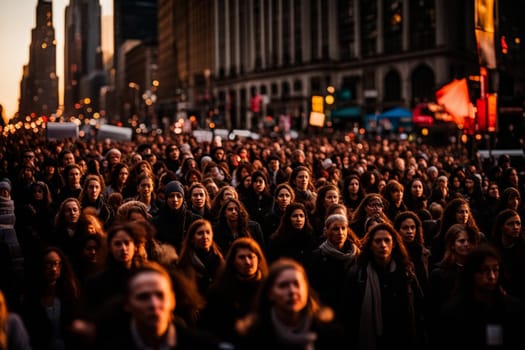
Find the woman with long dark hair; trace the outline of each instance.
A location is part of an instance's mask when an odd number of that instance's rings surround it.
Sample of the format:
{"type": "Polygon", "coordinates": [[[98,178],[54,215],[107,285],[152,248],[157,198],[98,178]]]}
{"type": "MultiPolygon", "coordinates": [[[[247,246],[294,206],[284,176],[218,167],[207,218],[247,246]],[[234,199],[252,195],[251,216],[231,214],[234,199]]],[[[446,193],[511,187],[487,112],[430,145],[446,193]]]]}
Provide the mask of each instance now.
{"type": "Polygon", "coordinates": [[[389,223],[383,223],[373,226],[362,240],[362,250],[355,263],[350,269],[345,279],[342,317],[348,333],[348,346],[352,348],[371,349],[384,349],[392,347],[407,349],[417,349],[424,348],[425,327],[423,321],[424,310],[423,295],[412,263],[402,239],[398,232],[389,223]]]}
{"type": "Polygon", "coordinates": [[[219,215],[215,224],[212,226],[215,234],[215,240],[223,253],[226,254],[234,240],[240,237],[250,237],[256,240],[264,251],[266,251],[266,242],[264,238],[261,226],[258,222],[249,219],[249,215],[241,201],[234,198],[229,198],[224,203],[219,212],[219,215]]]}
{"type": "Polygon", "coordinates": [[[247,237],[241,237],[234,241],[225,258],[225,264],[214,282],[210,287],[206,295],[207,303],[201,314],[199,326],[211,332],[222,341],[235,342],[235,325],[237,321],[248,314],[251,310],[259,288],[268,274],[268,268],[265,256],[260,246],[254,239],[247,237]]]}
{"type": "Polygon", "coordinates": [[[68,258],[59,247],[48,247],[41,252],[35,262],[28,277],[28,287],[24,295],[22,316],[27,327],[33,349],[66,349],[72,346],[70,328],[73,320],[77,318],[82,310],[83,296],[76,276],[68,258]]]}
{"type": "Polygon", "coordinates": [[[308,211],[303,203],[295,202],[287,207],[284,214],[281,219],[280,224],[276,231],[270,237],[268,248],[268,260],[272,262],[282,257],[292,258],[305,266],[309,266],[312,252],[317,246],[317,241],[312,227],[309,222],[308,211]]]}
{"type": "Polygon", "coordinates": [[[264,236],[265,241],[268,242],[269,238],[276,230],[285,211],[287,206],[294,202],[295,198],[295,193],[291,186],[287,183],[281,183],[276,185],[273,198],[273,202],[272,209],[265,216],[261,224],[264,236]]]}
{"type": "Polygon", "coordinates": [[[176,268],[191,278],[198,288],[199,293],[203,296],[205,296],[209,287],[217,276],[224,263],[224,257],[218,245],[214,240],[214,234],[211,223],[205,219],[198,219],[193,222],[188,229],[188,232],[183,242],[179,260],[176,268]]]}

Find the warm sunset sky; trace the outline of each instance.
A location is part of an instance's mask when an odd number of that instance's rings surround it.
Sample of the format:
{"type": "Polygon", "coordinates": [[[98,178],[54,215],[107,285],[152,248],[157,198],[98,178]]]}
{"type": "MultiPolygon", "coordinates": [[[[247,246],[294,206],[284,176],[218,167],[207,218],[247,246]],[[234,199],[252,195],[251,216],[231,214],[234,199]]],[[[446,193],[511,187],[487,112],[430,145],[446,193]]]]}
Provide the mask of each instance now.
{"type": "MultiPolygon", "coordinates": [[[[22,74],[23,65],[28,63],[29,57],[29,47],[31,36],[31,30],[36,26],[36,7],[39,0],[1,0],[0,5],[0,102],[4,107],[4,116],[9,119],[17,111],[20,85],[22,74]]],[[[64,13],[69,0],[53,0],[53,22],[57,44],[57,73],[60,85],[60,91],[62,91],[63,77],[64,13]]],[[[110,15],[113,10],[113,0],[99,0],[102,7],[102,15],[110,15]]],[[[62,95],[59,102],[62,103],[62,95]]]]}

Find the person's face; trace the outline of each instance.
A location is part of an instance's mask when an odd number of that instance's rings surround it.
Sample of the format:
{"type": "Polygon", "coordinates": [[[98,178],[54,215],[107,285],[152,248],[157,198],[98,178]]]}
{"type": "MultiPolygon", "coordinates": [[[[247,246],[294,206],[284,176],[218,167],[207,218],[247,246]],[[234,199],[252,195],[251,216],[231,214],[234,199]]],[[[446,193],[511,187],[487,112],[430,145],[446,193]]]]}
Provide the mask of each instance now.
{"type": "Polygon", "coordinates": [[[508,177],[509,182],[514,186],[518,186],[519,182],[519,178],[518,174],[516,170],[511,170],[508,177]]]}
{"type": "Polygon", "coordinates": [[[222,150],[217,150],[215,153],[215,159],[219,161],[220,161],[224,160],[225,156],[225,152],[222,150]]]}
{"type": "Polygon", "coordinates": [[[223,202],[227,200],[228,199],[232,198],[236,198],[236,196],[234,192],[230,190],[226,190],[223,192],[222,199],[223,202]]]}
{"type": "Polygon", "coordinates": [[[305,223],[305,214],[303,210],[299,209],[295,209],[291,214],[290,219],[291,224],[293,228],[300,230],[304,227],[305,223]]]}
{"type": "Polygon", "coordinates": [[[166,202],[169,208],[176,210],[178,210],[182,205],[184,201],[184,198],[181,192],[171,192],[166,199],[166,202]]]}
{"type": "Polygon", "coordinates": [[[262,177],[257,177],[252,183],[253,188],[256,193],[261,193],[265,190],[266,184],[262,177]]]}
{"type": "Polygon", "coordinates": [[[45,166],[45,170],[46,174],[50,175],[50,176],[54,174],[55,174],[56,170],[55,166],[50,165],[46,165],[48,166],[45,166]]]}
{"type": "Polygon", "coordinates": [[[244,168],[241,168],[240,175],[241,178],[245,178],[244,177],[249,175],[250,174],[247,168],[246,167],[242,167],[244,168]]]}
{"type": "Polygon", "coordinates": [[[498,199],[500,198],[499,188],[497,184],[491,184],[488,189],[488,195],[493,198],[498,199]]]}
{"type": "Polygon", "coordinates": [[[470,215],[470,211],[467,205],[464,204],[459,206],[456,212],[456,222],[462,224],[466,224],[468,220],[470,215]]]}
{"type": "Polygon", "coordinates": [[[60,278],[61,274],[62,260],[56,252],[52,251],[47,254],[44,258],[44,275],[47,283],[52,284],[56,283],[59,278],[60,278]]]}
{"type": "Polygon", "coordinates": [[[252,180],[251,176],[246,176],[244,179],[243,184],[245,188],[249,188],[251,186],[252,180]]]}
{"type": "Polygon", "coordinates": [[[98,198],[101,192],[101,187],[99,182],[94,180],[90,180],[88,184],[86,189],[87,195],[88,200],[92,201],[96,201],[98,198]]]}
{"type": "Polygon", "coordinates": [[[4,188],[0,189],[0,197],[1,197],[5,198],[10,199],[10,191],[7,189],[4,188]]]}
{"type": "Polygon", "coordinates": [[[365,211],[368,217],[372,216],[376,214],[380,214],[383,210],[384,205],[383,204],[381,200],[377,198],[371,198],[365,206],[365,211]]]}
{"type": "Polygon", "coordinates": [[[331,204],[335,204],[339,203],[339,194],[337,191],[333,190],[328,190],[330,191],[327,191],[325,196],[324,199],[324,206],[327,207],[331,205],[331,204]]]}
{"type": "Polygon", "coordinates": [[[124,168],[122,168],[119,173],[118,178],[119,182],[123,184],[124,182],[125,184],[129,176],[129,172],[128,169],[124,168]]]}
{"type": "Polygon", "coordinates": [[[453,245],[453,251],[458,255],[464,257],[470,252],[471,248],[471,244],[469,241],[468,237],[467,232],[463,231],[458,234],[458,235],[453,245]]]}
{"type": "Polygon", "coordinates": [[[216,183],[212,181],[206,184],[206,188],[208,192],[209,195],[213,197],[218,193],[219,189],[219,188],[216,184],[216,183]]]}
{"type": "Polygon", "coordinates": [[[296,187],[301,190],[307,190],[309,181],[309,176],[308,172],[304,171],[299,171],[296,177],[295,182],[296,187]]]}
{"type": "Polygon", "coordinates": [[[479,271],[476,271],[474,275],[474,284],[475,288],[483,292],[490,293],[494,291],[498,288],[498,284],[500,273],[500,266],[497,260],[493,257],[488,256],[490,257],[486,257],[479,271]]]}
{"type": "Polygon", "coordinates": [[[280,165],[279,160],[275,159],[273,159],[269,161],[269,168],[271,171],[275,171],[278,170],[280,165]]]}
{"type": "Polygon", "coordinates": [[[32,180],[34,176],[34,171],[29,167],[25,167],[23,171],[23,176],[25,179],[32,180]]]}
{"type": "Polygon", "coordinates": [[[348,235],[348,226],[345,221],[339,220],[331,223],[329,227],[326,230],[326,236],[327,240],[331,242],[334,246],[340,249],[343,247],[348,235]]]}
{"type": "Polygon", "coordinates": [[[191,193],[191,199],[192,205],[196,208],[204,208],[206,195],[204,189],[200,188],[194,188],[191,193]]]}
{"type": "Polygon", "coordinates": [[[238,220],[239,216],[239,208],[237,204],[233,202],[229,202],[231,203],[228,203],[225,209],[225,216],[228,221],[234,222],[238,220]]]}
{"type": "Polygon", "coordinates": [[[141,197],[150,197],[153,191],[153,181],[150,179],[143,179],[138,185],[137,191],[141,197]]]}
{"type": "Polygon", "coordinates": [[[119,230],[114,236],[110,243],[110,249],[111,253],[116,261],[126,266],[131,266],[132,260],[137,249],[137,248],[133,240],[127,232],[123,230],[119,230]]]}
{"type": "Polygon", "coordinates": [[[112,152],[108,157],[108,162],[111,164],[116,164],[120,162],[121,158],[121,157],[118,153],[112,152]]]}
{"type": "Polygon", "coordinates": [[[386,186],[386,181],[383,179],[382,179],[378,181],[378,185],[377,185],[378,191],[379,193],[383,193],[382,192],[386,186]]]}
{"type": "Polygon", "coordinates": [[[390,261],[394,245],[393,239],[389,231],[385,230],[379,230],[375,232],[375,233],[371,243],[371,248],[374,259],[379,262],[386,263],[390,261]]]}
{"type": "Polygon", "coordinates": [[[170,323],[175,305],[175,296],[168,281],[165,277],[155,272],[144,272],[133,278],[130,284],[130,293],[126,305],[126,310],[129,311],[138,329],[147,334],[157,337],[162,336],[167,330],[170,323]]]}
{"type": "Polygon", "coordinates": [[[277,195],[277,203],[279,207],[283,210],[291,203],[291,195],[288,189],[284,188],[280,190],[279,191],[277,195]]]}
{"type": "Polygon", "coordinates": [[[249,277],[253,276],[257,273],[259,260],[257,255],[248,248],[240,248],[236,251],[235,255],[234,262],[233,260],[234,267],[238,274],[243,277],[249,277]]]}
{"type": "Polygon", "coordinates": [[[472,190],[474,187],[474,181],[472,179],[468,178],[467,177],[464,181],[464,183],[465,189],[470,190],[472,190]]]}
{"type": "Polygon", "coordinates": [[[65,222],[69,224],[73,224],[78,222],[80,215],[80,209],[76,202],[70,201],[66,203],[65,202],[63,209],[65,222]]]}
{"type": "Polygon", "coordinates": [[[33,195],[34,199],[38,201],[40,201],[44,199],[44,190],[40,187],[36,187],[34,190],[33,195]]]}
{"type": "Polygon", "coordinates": [[[210,250],[213,242],[213,233],[212,228],[210,224],[204,224],[197,228],[197,229],[194,234],[193,241],[195,247],[203,250],[208,251],[210,250]]]}
{"type": "Polygon", "coordinates": [[[180,155],[180,150],[175,146],[171,146],[169,152],[169,158],[172,160],[178,160],[180,155]]]}
{"type": "Polygon", "coordinates": [[[350,194],[357,194],[359,190],[359,181],[356,179],[351,179],[348,185],[348,190],[350,194]]]}
{"type": "Polygon", "coordinates": [[[402,201],[403,200],[403,196],[404,192],[400,189],[397,189],[397,188],[392,191],[391,195],[393,202],[399,205],[402,201]]]}
{"type": "Polygon", "coordinates": [[[241,160],[242,161],[246,161],[248,158],[248,151],[244,149],[243,149],[239,151],[239,156],[241,160]]]}
{"type": "Polygon", "coordinates": [[[302,311],[306,307],[308,298],[308,286],[305,276],[300,272],[293,268],[289,268],[280,272],[273,285],[270,289],[268,297],[272,303],[278,314],[296,314],[302,311]]]}
{"type": "Polygon", "coordinates": [[[448,185],[448,179],[444,178],[439,178],[435,181],[437,181],[438,186],[443,187],[447,187],[448,185]]]}
{"type": "Polygon", "coordinates": [[[513,197],[509,197],[507,201],[507,207],[511,209],[516,210],[518,209],[520,203],[520,199],[516,196],[511,196],[513,197]]]}
{"type": "Polygon", "coordinates": [[[80,185],[81,175],[80,169],[74,168],[69,171],[67,176],[69,184],[72,186],[75,186],[80,185]]]}
{"type": "Polygon", "coordinates": [[[75,158],[73,154],[74,153],[67,153],[63,156],[63,160],[62,162],[63,166],[66,166],[70,164],[74,164],[75,162],[75,158]]]}
{"type": "Polygon", "coordinates": [[[515,239],[519,238],[522,232],[521,220],[519,215],[518,215],[508,218],[503,224],[502,231],[503,235],[504,235],[510,238],[515,239]]]}
{"type": "Polygon", "coordinates": [[[97,255],[98,245],[96,241],[92,239],[89,239],[85,244],[83,248],[82,253],[83,256],[86,261],[94,265],[97,261],[97,255]]]}
{"type": "Polygon", "coordinates": [[[404,242],[410,243],[414,242],[416,235],[416,222],[411,218],[406,218],[401,224],[399,228],[399,233],[400,233],[402,237],[404,242]]]}
{"type": "Polygon", "coordinates": [[[419,181],[413,181],[413,182],[411,186],[411,194],[415,197],[417,198],[422,196],[423,194],[423,184],[419,181]]]}
{"type": "Polygon", "coordinates": [[[86,232],[89,234],[97,234],[96,229],[95,225],[94,225],[90,223],[91,224],[88,224],[86,228],[86,232]]]}

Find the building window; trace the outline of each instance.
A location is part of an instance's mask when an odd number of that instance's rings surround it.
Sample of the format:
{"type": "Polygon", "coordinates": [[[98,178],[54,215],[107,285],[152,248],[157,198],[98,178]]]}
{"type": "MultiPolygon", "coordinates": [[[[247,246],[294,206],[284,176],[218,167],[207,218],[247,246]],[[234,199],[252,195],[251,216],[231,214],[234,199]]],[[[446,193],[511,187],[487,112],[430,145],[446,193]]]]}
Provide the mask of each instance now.
{"type": "Polygon", "coordinates": [[[363,57],[371,56],[375,55],[377,51],[377,40],[378,32],[377,21],[378,17],[377,10],[377,2],[368,0],[360,0],[361,36],[361,52],[363,57]]]}
{"type": "Polygon", "coordinates": [[[391,70],[386,74],[384,82],[384,94],[383,101],[401,101],[401,79],[399,74],[396,70],[391,70]]]}
{"type": "Polygon", "coordinates": [[[278,85],[276,83],[272,83],[271,86],[271,95],[274,96],[278,95],[278,85]]]}
{"type": "Polygon", "coordinates": [[[411,77],[412,89],[412,101],[414,105],[422,102],[431,101],[435,99],[434,87],[435,87],[435,77],[434,73],[431,68],[425,65],[421,65],[414,70],[411,77]]]}
{"type": "Polygon", "coordinates": [[[402,15],[403,11],[401,0],[389,0],[384,2],[384,7],[383,11],[384,15],[383,21],[384,35],[384,53],[394,53],[402,51],[402,37],[403,19],[402,15]]]}
{"type": "Polygon", "coordinates": [[[301,63],[302,61],[302,4],[302,0],[294,0],[294,33],[293,31],[294,38],[294,55],[295,63],[301,63]]]}
{"type": "Polygon", "coordinates": [[[321,78],[319,77],[312,77],[310,81],[311,89],[312,94],[320,94],[322,93],[322,89],[321,78]]]}
{"type": "Polygon", "coordinates": [[[433,0],[410,1],[410,11],[411,15],[410,26],[410,44],[412,49],[418,50],[431,48],[435,46],[436,25],[435,14],[435,1],[433,0]]]}
{"type": "Polygon", "coordinates": [[[355,21],[354,4],[354,0],[348,0],[344,1],[338,1],[338,22],[339,42],[341,50],[341,60],[345,61],[355,56],[354,48],[355,46],[355,27],[354,29],[355,21]]]}
{"type": "Polygon", "coordinates": [[[293,91],[296,92],[300,92],[302,91],[303,85],[301,80],[298,79],[294,81],[293,87],[293,91]]]}

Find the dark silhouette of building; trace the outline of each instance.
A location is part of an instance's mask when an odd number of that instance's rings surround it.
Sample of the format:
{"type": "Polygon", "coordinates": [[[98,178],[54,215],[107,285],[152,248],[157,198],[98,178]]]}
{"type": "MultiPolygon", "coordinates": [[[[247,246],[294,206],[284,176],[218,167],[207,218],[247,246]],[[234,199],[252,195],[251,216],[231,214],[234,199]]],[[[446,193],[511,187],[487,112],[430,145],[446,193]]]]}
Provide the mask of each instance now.
{"type": "Polygon", "coordinates": [[[29,115],[33,117],[45,115],[49,116],[57,111],[58,105],[58,78],[56,72],[56,47],[55,32],[52,22],[52,0],[39,0],[36,9],[36,26],[32,31],[28,64],[23,67],[23,75],[20,86],[19,116],[24,116],[29,115]]]}

